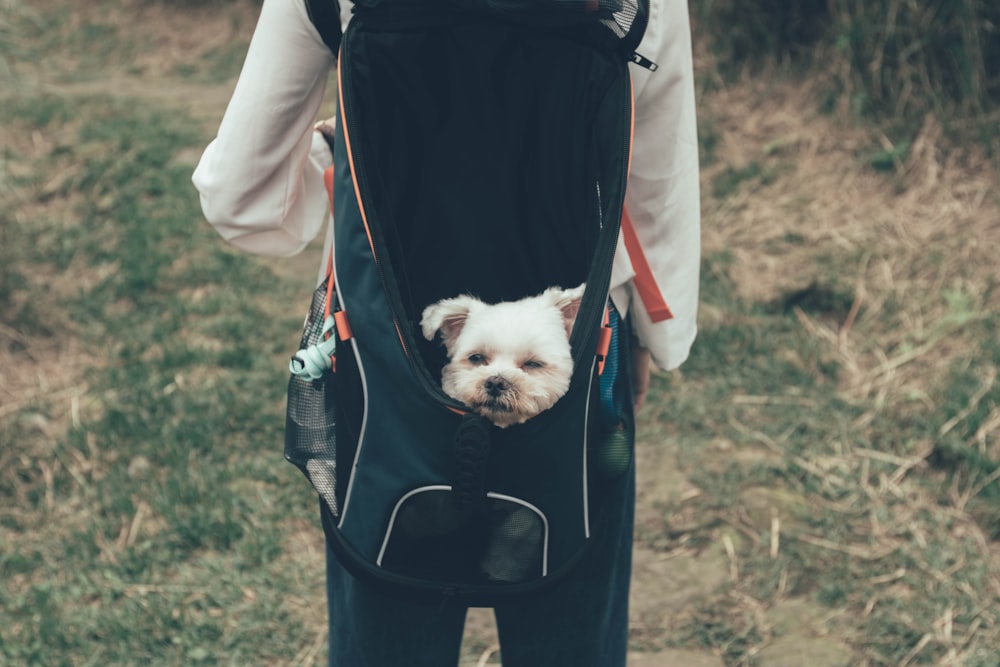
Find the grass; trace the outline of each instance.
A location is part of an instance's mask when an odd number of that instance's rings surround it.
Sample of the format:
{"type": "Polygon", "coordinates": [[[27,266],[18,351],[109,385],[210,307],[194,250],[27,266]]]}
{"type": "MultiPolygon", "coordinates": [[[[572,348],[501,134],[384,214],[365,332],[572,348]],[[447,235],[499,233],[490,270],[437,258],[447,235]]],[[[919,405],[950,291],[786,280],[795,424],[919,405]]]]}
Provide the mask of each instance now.
{"type": "MultiPolygon", "coordinates": [[[[172,162],[179,151],[203,142],[183,113],[161,111],[139,100],[96,97],[6,105],[3,119],[15,130],[62,134],[64,140],[33,161],[39,173],[26,175],[25,195],[41,182],[47,209],[63,209],[63,218],[15,217],[7,228],[5,319],[32,350],[55,348],[64,337],[77,337],[100,353],[103,363],[85,373],[86,387],[79,390],[79,415],[61,437],[51,441],[42,426],[56,420],[60,402],[44,395],[25,404],[0,426],[3,442],[4,572],[8,587],[0,595],[5,617],[0,654],[8,664],[210,664],[223,652],[236,665],[254,655],[276,658],[314,643],[304,622],[283,598],[301,574],[287,565],[287,515],[306,516],[315,509],[299,478],[280,460],[281,359],[294,344],[297,313],[269,311],[254,295],[294,300],[294,290],[263,267],[222,247],[202,223],[190,183],[190,165],[172,162]],[[52,173],[59,175],[55,187],[45,183],[52,173]]],[[[10,355],[17,359],[20,345],[5,340],[10,355]]]]}
{"type": "Polygon", "coordinates": [[[898,665],[995,665],[1000,585],[996,569],[998,459],[997,299],[989,230],[996,218],[995,171],[984,161],[961,167],[960,151],[927,152],[927,136],[870,159],[863,128],[855,132],[808,113],[802,121],[812,136],[782,115],[809,87],[772,81],[707,91],[702,106],[703,184],[707,184],[701,328],[692,356],[678,374],[656,378],[652,412],[641,425],[653,441],[675,443],[677,464],[695,488],[664,508],[659,529],[675,538],[667,546],[648,524],[640,538],[670,554],[727,541],[729,579],[668,619],[660,639],[663,645],[710,648],[728,665],[768,665],[787,638],[835,638],[851,647],[848,654],[821,664],[898,665]],[[788,602],[814,602],[826,610],[790,630],[777,620],[788,602]],[[973,203],[952,197],[967,186],[979,194],[973,203]],[[971,250],[973,237],[986,241],[983,253],[971,250]],[[944,163],[957,165],[950,177],[936,170],[944,163]],[[836,133],[832,144],[818,138],[836,133]]]}
{"type": "MultiPolygon", "coordinates": [[[[0,573],[6,584],[1,590],[0,665],[264,664],[319,651],[322,603],[321,553],[311,536],[293,559],[300,518],[315,515],[315,504],[298,474],[281,460],[282,361],[295,344],[302,315],[277,305],[291,301],[309,285],[277,277],[267,266],[225,248],[202,221],[184,153],[205,145],[200,123],[181,108],[107,92],[83,95],[23,94],[3,97],[0,118],[12,141],[4,150],[2,274],[0,347],[7,369],[34,362],[38,378],[27,395],[8,393],[32,374],[4,375],[5,396],[0,423],[0,573]],[[84,363],[59,364],[70,342],[86,350],[84,363]]],[[[68,47],[93,57],[78,60],[84,70],[118,53],[114,33],[103,33],[108,39],[98,51],[85,39],[68,47]]],[[[31,19],[62,31],[56,15],[36,14],[31,19]]],[[[209,52],[203,70],[212,71],[218,60],[209,52]]]]}
{"type": "MultiPolygon", "coordinates": [[[[996,131],[1000,86],[996,68],[990,66],[1000,55],[1000,12],[995,3],[978,0],[890,0],[868,3],[846,0],[819,3],[707,0],[692,3],[692,13],[714,56],[717,72],[730,79],[746,72],[782,68],[812,77],[820,85],[825,108],[864,118],[870,124],[880,124],[912,139],[929,113],[945,123],[952,139],[986,145],[995,155],[1000,141],[996,131]]],[[[872,158],[889,169],[895,163],[895,155],[877,154],[872,158]]]]}
{"type": "MultiPolygon", "coordinates": [[[[67,41],[46,82],[94,78],[143,40],[178,39],[178,22],[214,34],[251,22],[236,2],[170,12],[160,3],[115,3],[66,9],[54,0],[31,7],[14,3],[10,26],[0,30],[0,60],[19,81],[0,96],[0,580],[0,665],[320,665],[325,637],[322,554],[314,501],[301,475],[281,459],[285,360],[295,345],[315,270],[313,257],[278,264],[228,250],[202,221],[190,180],[192,158],[209,138],[211,123],[191,110],[194,99],[88,87],[27,85],[48,42],[26,39],[37,31],[53,43],[86,23],[109,41],[67,41]],[[167,12],[162,35],[151,22],[127,37],[116,27],[144,12],[167,12]]],[[[996,183],[982,163],[932,150],[933,123],[909,143],[884,143],[876,154],[858,133],[809,117],[809,132],[785,125],[780,85],[758,98],[744,88],[709,91],[703,101],[705,248],[700,339],[680,373],[655,375],[650,402],[641,415],[641,446],[669,451],[689,487],[644,510],[638,545],[667,560],[684,556],[719,564],[725,575],[632,636],[644,651],[675,647],[714,653],[725,665],[768,665],[767,652],[793,636],[832,639],[855,665],[995,665],[1000,636],[1000,580],[995,560],[1000,532],[1000,343],[995,272],[996,183]],[[787,620],[791,603],[811,610],[787,620]]],[[[217,82],[233,75],[235,47],[206,40],[200,51],[164,46],[163,64],[131,63],[122,76],[140,76],[151,89],[216,92],[217,82]]],[[[493,641],[476,637],[466,651],[485,655],[493,641]]]]}
{"type": "MultiPolygon", "coordinates": [[[[754,664],[751,657],[774,638],[764,614],[754,614],[755,607],[769,608],[792,596],[814,599],[834,611],[826,630],[850,636],[860,664],[940,663],[951,651],[966,658],[949,664],[989,664],[1000,611],[996,573],[991,564],[990,541],[996,539],[997,460],[969,446],[1000,404],[995,372],[976,363],[998,343],[995,332],[957,361],[941,385],[928,388],[927,402],[935,407],[915,418],[906,404],[879,409],[841,393],[839,363],[819,346],[794,313],[778,313],[750,304],[732,304],[734,286],[709,280],[704,301],[728,303],[726,321],[703,329],[692,359],[684,367],[683,380],[662,379],[660,411],[651,421],[669,424],[681,446],[684,471],[701,494],[681,508],[683,516],[715,516],[712,526],[735,539],[739,576],[691,612],[670,641],[713,648],[730,664],[754,664]],[[950,635],[944,639],[939,625],[947,615],[950,635]],[[927,442],[959,430],[928,449],[927,442]],[[975,648],[963,653],[962,640],[975,648]]],[[[968,334],[975,340],[996,322],[968,334]]]]}

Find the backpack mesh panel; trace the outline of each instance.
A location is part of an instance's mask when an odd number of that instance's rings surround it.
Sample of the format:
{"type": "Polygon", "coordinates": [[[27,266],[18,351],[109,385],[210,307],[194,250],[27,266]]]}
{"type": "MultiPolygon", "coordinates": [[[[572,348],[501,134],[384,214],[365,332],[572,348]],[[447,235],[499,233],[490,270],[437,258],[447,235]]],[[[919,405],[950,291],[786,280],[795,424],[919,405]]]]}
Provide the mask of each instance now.
{"type": "Polygon", "coordinates": [[[489,580],[512,582],[522,581],[532,576],[537,576],[537,568],[542,558],[544,527],[539,516],[527,508],[496,502],[490,517],[492,528],[486,551],[478,564],[489,580]]]}
{"type": "MultiPolygon", "coordinates": [[[[296,465],[306,473],[317,492],[327,503],[334,516],[338,516],[338,505],[336,497],[336,426],[334,394],[334,373],[328,372],[316,380],[306,380],[293,375],[289,382],[286,415],[285,444],[284,454],[286,459],[296,465]]],[[[304,349],[320,341],[325,317],[325,307],[327,296],[327,286],[325,281],[314,292],[309,312],[305,322],[299,349],[304,349]]]]}

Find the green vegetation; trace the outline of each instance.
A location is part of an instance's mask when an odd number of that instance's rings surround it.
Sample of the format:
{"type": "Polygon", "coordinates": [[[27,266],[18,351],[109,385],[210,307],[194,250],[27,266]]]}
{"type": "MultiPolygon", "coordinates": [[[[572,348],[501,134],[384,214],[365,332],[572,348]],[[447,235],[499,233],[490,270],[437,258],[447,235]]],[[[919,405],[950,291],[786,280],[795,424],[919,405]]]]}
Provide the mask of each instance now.
{"type": "Polygon", "coordinates": [[[902,0],[809,2],[773,0],[694,0],[691,5],[699,33],[710,43],[720,71],[731,75],[747,69],[786,64],[822,82],[828,109],[842,108],[882,122],[899,134],[914,136],[927,114],[938,115],[958,139],[985,144],[995,151],[1000,148],[997,130],[1000,101],[1000,5],[990,0],[902,0]]]}
{"type": "Polygon", "coordinates": [[[831,609],[819,632],[847,637],[863,664],[940,663],[951,651],[964,657],[948,665],[994,665],[995,625],[1000,621],[1000,593],[988,542],[998,538],[1000,479],[995,433],[1000,393],[993,356],[999,343],[996,315],[948,331],[964,348],[941,383],[928,385],[918,415],[909,400],[882,407],[843,392],[842,361],[800,324],[802,318],[822,317],[827,310],[778,312],[748,303],[733,303],[734,284],[708,281],[705,302],[725,305],[725,320],[702,328],[698,343],[680,378],[662,377],[656,386],[658,413],[647,415],[643,427],[679,444],[681,469],[701,494],[670,510],[663,527],[697,525],[680,542],[697,547],[713,529],[733,539],[740,576],[704,599],[666,643],[712,648],[733,665],[756,664],[750,657],[777,637],[762,611],[790,598],[812,598],[831,609]],[[946,615],[952,635],[946,641],[939,632],[946,615]]]}
{"type": "MultiPolygon", "coordinates": [[[[275,303],[295,301],[296,289],[254,261],[225,249],[203,222],[190,183],[190,164],[173,161],[179,152],[204,142],[185,113],[159,110],[140,100],[99,96],[85,99],[35,98],[5,104],[1,114],[10,131],[56,138],[35,156],[12,154],[6,159],[24,169],[12,192],[25,198],[5,222],[3,318],[6,361],[39,351],[56,354],[63,342],[76,337],[101,359],[68,394],[16,399],[0,424],[3,549],[1,664],[201,664],[221,650],[240,663],[239,656],[283,656],[315,643],[285,597],[302,574],[286,562],[288,516],[305,517],[315,509],[299,477],[280,460],[282,383],[281,360],[293,346],[300,314],[279,309],[275,303]],[[79,418],[55,441],[48,437],[52,423],[73,399],[79,403],[79,418]]],[[[53,383],[60,381],[60,369],[42,362],[41,371],[54,371],[53,383]]],[[[321,571],[308,573],[319,587],[321,571]]]]}

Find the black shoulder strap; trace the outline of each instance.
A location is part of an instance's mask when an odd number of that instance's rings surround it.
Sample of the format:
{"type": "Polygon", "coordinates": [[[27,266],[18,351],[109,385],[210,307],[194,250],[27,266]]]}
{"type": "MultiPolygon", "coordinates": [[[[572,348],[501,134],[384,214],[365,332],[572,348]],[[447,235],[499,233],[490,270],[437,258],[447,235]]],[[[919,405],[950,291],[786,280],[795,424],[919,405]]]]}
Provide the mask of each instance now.
{"type": "MultiPolygon", "coordinates": [[[[604,16],[603,23],[618,37],[633,61],[654,70],[657,65],[634,53],[645,32],[649,15],[649,0],[560,0],[567,5],[580,5],[591,11],[601,11],[604,16]]],[[[311,21],[318,31],[324,42],[334,54],[338,54],[342,34],[340,18],[339,0],[303,0],[311,21]]],[[[519,1],[507,3],[513,7],[518,8],[519,1]]],[[[482,3],[482,0],[472,0],[471,4],[482,3]]]]}
{"type": "Polygon", "coordinates": [[[304,0],[308,15],[324,42],[335,56],[338,52],[342,35],[340,17],[340,9],[338,0],[304,0]]]}

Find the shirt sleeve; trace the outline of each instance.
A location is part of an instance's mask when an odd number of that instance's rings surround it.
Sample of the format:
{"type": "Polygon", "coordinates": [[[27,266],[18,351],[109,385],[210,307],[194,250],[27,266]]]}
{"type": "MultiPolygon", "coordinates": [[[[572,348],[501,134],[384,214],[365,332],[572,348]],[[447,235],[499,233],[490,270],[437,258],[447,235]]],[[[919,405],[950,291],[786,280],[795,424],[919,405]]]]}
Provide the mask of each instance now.
{"type": "Polygon", "coordinates": [[[311,130],[321,105],[333,57],[310,21],[302,0],[265,0],[239,79],[214,140],[207,146],[192,177],[206,218],[230,244],[252,253],[268,255],[290,255],[299,252],[321,231],[329,209],[321,174],[333,159],[323,138],[311,130]]]}
{"type": "Polygon", "coordinates": [[[651,0],[649,25],[637,51],[660,66],[653,72],[634,66],[632,70],[635,99],[635,126],[626,204],[639,241],[657,283],[674,317],[661,322],[653,322],[633,288],[631,260],[620,242],[612,279],[612,296],[618,309],[630,312],[639,343],[650,350],[654,363],[663,370],[676,368],[687,359],[696,334],[701,242],[699,170],[693,63],[688,8],[685,0],[651,0]]]}

